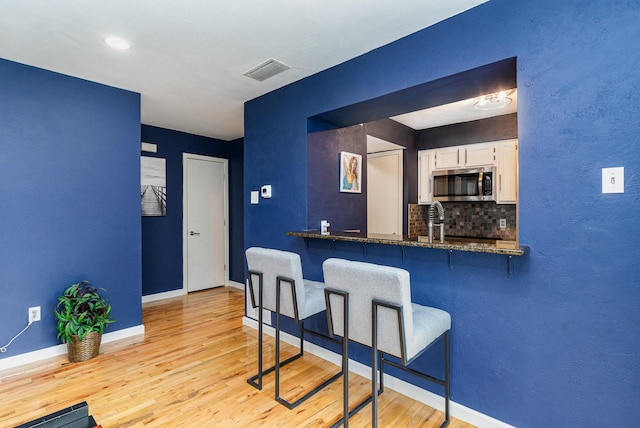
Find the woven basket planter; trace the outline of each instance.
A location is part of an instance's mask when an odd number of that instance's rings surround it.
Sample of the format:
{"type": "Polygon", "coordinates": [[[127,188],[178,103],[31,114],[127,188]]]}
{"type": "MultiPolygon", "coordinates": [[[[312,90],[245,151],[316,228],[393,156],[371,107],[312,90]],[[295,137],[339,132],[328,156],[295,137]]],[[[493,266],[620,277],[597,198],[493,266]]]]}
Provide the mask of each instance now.
{"type": "Polygon", "coordinates": [[[70,362],[79,362],[88,360],[95,357],[99,354],[102,334],[98,332],[91,332],[86,335],[82,341],[79,341],[76,335],[72,336],[72,341],[67,343],[68,357],[70,362]]]}

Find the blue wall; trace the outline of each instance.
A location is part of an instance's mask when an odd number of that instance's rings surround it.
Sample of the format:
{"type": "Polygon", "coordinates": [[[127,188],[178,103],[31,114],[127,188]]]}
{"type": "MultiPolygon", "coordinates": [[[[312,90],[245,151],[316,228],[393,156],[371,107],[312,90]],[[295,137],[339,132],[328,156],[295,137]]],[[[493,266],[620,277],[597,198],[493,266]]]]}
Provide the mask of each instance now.
{"type": "Polygon", "coordinates": [[[242,283],[244,275],[243,239],[243,205],[242,201],[243,147],[241,139],[230,142],[151,126],[142,125],[142,141],[157,144],[157,153],[143,153],[143,155],[165,158],[167,171],[167,215],[163,217],[142,217],[142,236],[143,250],[142,259],[143,295],[183,289],[182,229],[183,189],[182,183],[183,175],[183,153],[188,153],[228,159],[229,187],[229,249],[230,279],[242,283]]]}
{"type": "Polygon", "coordinates": [[[329,231],[339,231],[356,229],[366,232],[367,228],[367,188],[366,184],[367,170],[366,154],[367,148],[367,136],[362,126],[354,126],[346,128],[309,133],[307,151],[307,194],[311,196],[307,198],[308,225],[305,229],[320,229],[322,219],[330,222],[329,231]],[[360,193],[340,192],[342,178],[340,165],[341,161],[340,155],[342,151],[361,155],[360,175],[358,179],[360,193]]]}
{"type": "Polygon", "coordinates": [[[417,134],[414,130],[390,119],[384,119],[359,125],[320,131],[315,131],[318,126],[316,121],[310,120],[310,126],[314,131],[309,131],[307,143],[307,210],[308,216],[307,229],[319,229],[321,220],[330,220],[330,231],[337,231],[357,229],[367,233],[367,135],[372,136],[404,147],[403,154],[403,233],[407,234],[408,203],[417,203],[417,153],[415,141],[417,134]],[[362,170],[360,179],[361,193],[344,193],[339,191],[340,181],[340,163],[339,154],[344,151],[362,155],[362,170]]]}
{"type": "Polygon", "coordinates": [[[26,325],[28,306],[42,306],[42,321],[32,325],[0,358],[6,357],[57,345],[53,308],[59,294],[72,283],[85,279],[108,290],[116,321],[107,332],[141,325],[141,255],[139,185],[140,98],[137,94],[0,59],[0,287],[3,297],[0,301],[0,342],[4,345],[26,325]]]}
{"type": "MultiPolygon", "coordinates": [[[[398,266],[411,271],[414,300],[448,310],[452,316],[452,400],[518,427],[567,426],[635,426],[640,418],[640,345],[636,329],[640,322],[640,269],[638,259],[640,196],[637,171],[640,166],[640,99],[639,1],[525,1],[493,0],[470,11],[333,68],[245,103],[245,194],[267,182],[274,186],[274,197],[251,206],[245,198],[245,247],[260,245],[300,252],[306,277],[322,279],[321,262],[331,256],[365,260],[361,245],[337,242],[334,253],[328,243],[311,241],[307,249],[302,239],[284,236],[287,230],[305,229],[307,216],[307,118],[336,109],[507,58],[517,57],[518,127],[520,150],[520,240],[531,248],[530,254],[515,261],[514,274],[508,277],[503,256],[456,252],[450,269],[445,251],[408,248],[404,261],[395,246],[368,246],[367,261],[398,266]],[[625,166],[625,194],[601,195],[601,167],[625,166]]],[[[435,355],[430,352],[416,363],[429,368],[435,355]]],[[[360,348],[355,357],[366,362],[369,355],[360,348]]]]}

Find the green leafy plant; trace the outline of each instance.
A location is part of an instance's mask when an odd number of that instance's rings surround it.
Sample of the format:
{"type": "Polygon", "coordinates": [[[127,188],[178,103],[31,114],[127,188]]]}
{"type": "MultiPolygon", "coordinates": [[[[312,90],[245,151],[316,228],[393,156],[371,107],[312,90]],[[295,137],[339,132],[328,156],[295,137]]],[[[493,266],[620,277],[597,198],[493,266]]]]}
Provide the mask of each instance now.
{"type": "Polygon", "coordinates": [[[111,306],[109,302],[99,294],[99,290],[106,292],[106,290],[93,287],[90,281],[86,280],[74,284],[67,288],[62,295],[58,298],[58,302],[54,310],[57,320],[57,337],[64,343],[70,343],[74,334],[81,342],[87,334],[94,331],[102,334],[107,325],[116,321],[111,318],[111,306]]]}

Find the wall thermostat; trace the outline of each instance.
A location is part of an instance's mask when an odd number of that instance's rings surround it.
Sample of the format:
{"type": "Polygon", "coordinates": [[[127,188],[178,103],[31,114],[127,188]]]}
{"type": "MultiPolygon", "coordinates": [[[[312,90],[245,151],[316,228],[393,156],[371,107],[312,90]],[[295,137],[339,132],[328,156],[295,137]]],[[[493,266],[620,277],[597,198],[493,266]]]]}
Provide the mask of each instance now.
{"type": "Polygon", "coordinates": [[[270,185],[265,185],[261,187],[261,196],[264,198],[271,198],[272,194],[272,186],[270,185]]]}

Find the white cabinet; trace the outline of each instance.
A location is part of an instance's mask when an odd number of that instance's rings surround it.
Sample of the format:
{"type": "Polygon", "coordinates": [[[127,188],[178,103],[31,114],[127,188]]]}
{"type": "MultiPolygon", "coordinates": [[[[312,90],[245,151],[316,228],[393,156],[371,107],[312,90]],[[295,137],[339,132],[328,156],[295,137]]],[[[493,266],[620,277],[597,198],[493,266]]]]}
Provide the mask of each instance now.
{"type": "Polygon", "coordinates": [[[430,150],[434,153],[434,169],[439,170],[444,170],[462,168],[471,168],[483,166],[494,166],[496,162],[495,148],[493,143],[480,143],[474,144],[430,150]]]}
{"type": "Polygon", "coordinates": [[[473,168],[491,166],[496,166],[496,177],[493,177],[495,197],[496,202],[500,204],[517,204],[518,172],[518,151],[517,139],[450,147],[418,151],[418,204],[430,204],[433,199],[432,171],[437,170],[443,170],[465,168],[473,168]]]}
{"type": "Polygon", "coordinates": [[[477,144],[467,145],[462,148],[464,151],[464,167],[468,168],[484,166],[492,166],[496,164],[495,144],[491,143],[479,143],[477,144]]]}
{"type": "Polygon", "coordinates": [[[431,181],[432,180],[431,173],[433,169],[434,155],[433,150],[422,150],[418,152],[418,204],[432,204],[432,199],[433,187],[431,181]]]}
{"type": "Polygon", "coordinates": [[[504,204],[513,204],[517,203],[518,171],[517,151],[518,149],[517,140],[506,140],[494,143],[496,148],[497,163],[496,173],[498,177],[493,183],[497,182],[496,202],[504,204]]]}
{"type": "Polygon", "coordinates": [[[460,147],[447,147],[449,148],[434,149],[429,151],[433,152],[434,158],[434,169],[441,170],[460,168],[461,164],[460,147]]]}

